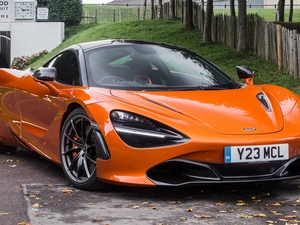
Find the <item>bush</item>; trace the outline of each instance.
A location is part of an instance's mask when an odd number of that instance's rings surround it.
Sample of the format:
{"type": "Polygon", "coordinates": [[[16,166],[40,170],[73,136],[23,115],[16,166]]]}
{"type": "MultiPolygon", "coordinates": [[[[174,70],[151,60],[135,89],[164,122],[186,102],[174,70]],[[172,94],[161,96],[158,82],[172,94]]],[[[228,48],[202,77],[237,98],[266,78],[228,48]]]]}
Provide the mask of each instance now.
{"type": "Polygon", "coordinates": [[[80,0],[63,0],[65,1],[57,0],[51,0],[49,4],[49,21],[56,22],[64,22],[66,27],[75,26],[79,25],[81,21],[82,11],[82,1],[80,0]]]}
{"type": "Polygon", "coordinates": [[[11,67],[12,69],[16,69],[21,70],[27,66],[31,64],[40,58],[41,58],[49,52],[46,50],[44,50],[37,53],[34,53],[30,56],[23,56],[14,58],[11,67]]]}

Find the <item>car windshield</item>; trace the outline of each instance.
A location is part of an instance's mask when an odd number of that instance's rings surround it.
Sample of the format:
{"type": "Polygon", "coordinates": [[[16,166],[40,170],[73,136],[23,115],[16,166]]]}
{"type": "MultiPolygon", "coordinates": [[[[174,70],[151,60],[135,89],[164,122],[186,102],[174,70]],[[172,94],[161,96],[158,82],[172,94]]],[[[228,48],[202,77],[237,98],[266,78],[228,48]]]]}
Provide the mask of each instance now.
{"type": "Polygon", "coordinates": [[[137,90],[188,90],[195,89],[206,90],[231,89],[239,87],[238,83],[215,66],[197,54],[182,48],[163,45],[137,44],[114,45],[107,47],[102,47],[87,51],[85,53],[86,64],[88,72],[89,85],[93,87],[103,87],[116,89],[137,90]]]}

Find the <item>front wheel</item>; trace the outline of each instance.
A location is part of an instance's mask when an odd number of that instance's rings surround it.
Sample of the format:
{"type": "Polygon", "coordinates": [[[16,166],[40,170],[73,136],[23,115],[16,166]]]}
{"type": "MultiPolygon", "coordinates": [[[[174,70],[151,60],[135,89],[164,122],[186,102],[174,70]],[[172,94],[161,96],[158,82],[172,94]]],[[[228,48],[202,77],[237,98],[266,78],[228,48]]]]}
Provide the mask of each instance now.
{"type": "Polygon", "coordinates": [[[103,183],[99,182],[96,176],[96,148],[94,139],[93,135],[93,131],[90,120],[82,108],[77,108],[69,114],[63,125],[61,133],[60,148],[60,152],[62,167],[64,173],[70,182],[77,188],[87,190],[97,190],[106,189],[108,185],[103,183]]]}

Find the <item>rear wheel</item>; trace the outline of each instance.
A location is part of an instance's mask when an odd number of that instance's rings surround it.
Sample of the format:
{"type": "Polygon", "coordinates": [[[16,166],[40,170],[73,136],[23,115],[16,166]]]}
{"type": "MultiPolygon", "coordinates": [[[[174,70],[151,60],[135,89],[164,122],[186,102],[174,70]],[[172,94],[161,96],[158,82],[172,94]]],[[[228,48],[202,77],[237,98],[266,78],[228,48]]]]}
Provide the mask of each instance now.
{"type": "Polygon", "coordinates": [[[99,182],[96,176],[96,148],[94,139],[93,135],[93,131],[90,120],[82,108],[77,108],[69,114],[63,125],[61,133],[60,147],[60,151],[62,167],[64,173],[70,182],[77,188],[88,190],[100,190],[107,189],[108,185],[104,183],[99,182]]]}

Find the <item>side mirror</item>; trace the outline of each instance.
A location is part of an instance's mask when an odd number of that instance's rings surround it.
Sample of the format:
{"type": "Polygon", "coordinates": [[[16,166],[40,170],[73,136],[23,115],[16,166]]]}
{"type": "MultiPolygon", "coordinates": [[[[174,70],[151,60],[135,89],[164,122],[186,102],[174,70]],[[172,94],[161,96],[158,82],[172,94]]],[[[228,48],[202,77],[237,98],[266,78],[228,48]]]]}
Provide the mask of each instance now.
{"type": "Polygon", "coordinates": [[[239,78],[244,79],[246,84],[249,85],[253,85],[254,71],[248,67],[246,66],[236,66],[237,73],[239,78]]]}
{"type": "Polygon", "coordinates": [[[40,81],[54,81],[55,77],[56,79],[57,72],[56,68],[52,67],[44,68],[45,67],[41,67],[35,71],[33,75],[33,77],[40,81]]]}

